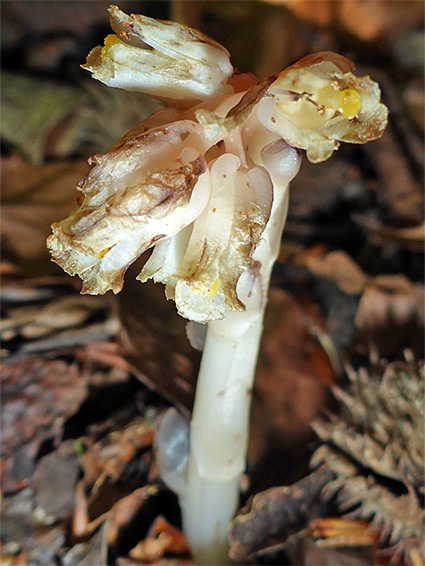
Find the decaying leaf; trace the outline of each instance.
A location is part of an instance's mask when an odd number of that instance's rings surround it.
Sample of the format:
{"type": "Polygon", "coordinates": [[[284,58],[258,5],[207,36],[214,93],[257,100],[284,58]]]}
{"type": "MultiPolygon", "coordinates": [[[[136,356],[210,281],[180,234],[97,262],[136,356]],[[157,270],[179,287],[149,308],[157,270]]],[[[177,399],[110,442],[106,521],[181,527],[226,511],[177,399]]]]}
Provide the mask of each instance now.
{"type": "Polygon", "coordinates": [[[104,539],[109,560],[113,559],[120,555],[127,555],[130,550],[136,546],[139,541],[145,537],[158,516],[164,516],[169,520],[175,520],[175,511],[174,506],[175,496],[168,491],[159,486],[151,485],[134,490],[129,496],[123,498],[114,505],[104,526],[104,539]]]}
{"type": "Polygon", "coordinates": [[[373,244],[377,246],[394,245],[408,251],[422,253],[425,243],[425,223],[409,227],[402,228],[389,225],[372,218],[364,217],[356,214],[353,219],[367,232],[368,237],[373,244]]]}
{"type": "MultiPolygon", "coordinates": [[[[308,444],[314,437],[311,428],[311,422],[318,417],[326,401],[327,388],[333,380],[333,370],[328,356],[308,327],[306,311],[300,308],[290,295],[279,289],[271,288],[265,316],[265,327],[259,357],[253,395],[248,461],[258,462],[269,449],[275,452],[273,470],[277,482],[284,472],[290,475],[295,470],[289,470],[281,451],[297,451],[292,455],[298,466],[304,456],[306,467],[308,463],[308,444]],[[304,446],[306,449],[295,450],[297,446],[304,446]],[[281,462],[277,457],[281,453],[281,462]]],[[[311,311],[310,317],[319,326],[324,322],[311,311]]],[[[263,465],[269,466],[267,458],[263,465]]]]}
{"type": "Polygon", "coordinates": [[[127,466],[144,450],[151,446],[153,435],[153,428],[147,424],[143,417],[134,420],[128,425],[122,429],[117,429],[88,448],[80,458],[81,464],[85,474],[84,478],[86,487],[91,489],[95,493],[98,491],[105,480],[115,483],[119,481],[127,466]]]}
{"type": "Polygon", "coordinates": [[[74,504],[74,491],[80,471],[78,463],[78,456],[73,440],[63,441],[57,450],[46,455],[38,462],[32,478],[32,486],[35,492],[36,503],[43,511],[47,518],[59,520],[67,520],[71,517],[74,504]]]}
{"type": "Polygon", "coordinates": [[[310,522],[308,530],[311,535],[317,539],[319,539],[318,546],[324,547],[361,546],[373,546],[378,539],[378,532],[367,522],[363,521],[338,518],[320,518],[310,522]]]}
{"type": "Polygon", "coordinates": [[[12,310],[8,318],[2,320],[2,324],[1,335],[3,340],[9,340],[16,337],[19,334],[28,339],[36,338],[47,335],[58,330],[82,326],[96,310],[107,307],[104,301],[88,301],[78,295],[59,298],[44,306],[20,307],[12,310]]]}
{"type": "Polygon", "coordinates": [[[295,529],[304,538],[302,528],[310,521],[309,532],[320,539],[317,544],[325,547],[370,545],[378,544],[385,549],[393,563],[420,564],[422,550],[424,513],[423,505],[424,445],[425,430],[423,397],[424,389],[424,372],[412,361],[404,363],[394,362],[388,366],[383,376],[349,370],[350,390],[333,389],[342,409],[341,416],[316,422],[315,429],[323,443],[316,451],[311,464],[316,468],[312,474],[290,486],[273,488],[256,495],[247,509],[243,509],[233,522],[229,532],[232,559],[242,563],[251,560],[253,555],[266,556],[274,547],[285,549],[293,556],[293,541],[288,537],[295,529]],[[341,516],[350,521],[339,523],[340,519],[312,521],[316,518],[328,515],[335,499],[341,516]],[[357,528],[352,525],[353,520],[366,522],[357,528]]]}
{"type": "Polygon", "coordinates": [[[148,532],[147,536],[144,540],[140,541],[136,547],[130,551],[129,556],[133,559],[147,563],[153,562],[167,554],[180,556],[189,555],[189,549],[181,531],[174,527],[163,517],[159,516],[155,520],[148,532]]]}
{"type": "Polygon", "coordinates": [[[345,253],[341,251],[333,251],[321,256],[312,254],[305,254],[305,261],[303,262],[306,266],[311,271],[317,276],[335,282],[341,290],[348,294],[359,294],[363,291],[368,279],[366,275],[356,263],[345,253]]]}
{"type": "Polygon", "coordinates": [[[354,323],[358,333],[359,340],[362,344],[373,343],[382,355],[391,355],[405,348],[409,348],[419,356],[423,356],[424,310],[424,290],[421,284],[413,284],[403,275],[382,275],[370,280],[366,286],[362,295],[354,323]]]}
{"type": "Polygon", "coordinates": [[[278,543],[284,542],[293,531],[305,528],[310,520],[314,517],[319,517],[324,511],[323,506],[320,502],[320,493],[333,476],[332,472],[320,470],[297,482],[296,487],[275,487],[254,496],[247,509],[243,509],[237,516],[231,524],[229,532],[230,550],[229,556],[237,562],[243,564],[252,554],[278,543]]]}
{"type": "Polygon", "coordinates": [[[21,489],[26,485],[32,474],[38,449],[43,441],[59,435],[65,420],[76,412],[87,395],[87,381],[78,371],[76,365],[69,365],[62,361],[46,361],[18,362],[2,365],[2,449],[3,453],[2,466],[2,488],[4,493],[21,489]]]}
{"type": "Polygon", "coordinates": [[[33,165],[25,161],[15,153],[10,156],[2,158],[2,195],[1,218],[1,234],[4,251],[21,262],[31,262],[44,261],[49,267],[48,256],[46,252],[45,240],[49,232],[49,226],[59,213],[63,215],[69,214],[75,206],[76,195],[74,185],[88,170],[87,164],[82,160],[74,162],[68,161],[54,162],[42,165],[33,165]]]}
{"type": "Polygon", "coordinates": [[[120,337],[123,351],[135,375],[152,390],[158,392],[166,399],[178,407],[183,414],[189,417],[193,402],[197,372],[199,365],[199,353],[191,348],[185,334],[185,321],[177,314],[173,304],[165,300],[163,289],[149,281],[140,290],[140,283],[133,278],[138,272],[138,266],[131,267],[123,292],[118,295],[120,318],[122,322],[120,337]]]}
{"type": "Polygon", "coordinates": [[[327,422],[323,421],[315,423],[315,429],[323,443],[312,458],[312,466],[335,473],[335,479],[329,482],[323,492],[325,498],[336,497],[340,511],[352,518],[370,521],[379,529],[381,540],[400,545],[393,552],[405,551],[408,555],[412,550],[422,552],[424,513],[422,499],[423,493],[425,429],[423,396],[424,392],[424,371],[413,363],[394,362],[387,367],[383,376],[368,375],[366,371],[349,371],[351,386],[347,392],[336,387],[334,392],[342,408],[342,415],[327,422]]]}
{"type": "Polygon", "coordinates": [[[52,129],[56,126],[82,102],[84,94],[81,90],[59,83],[45,81],[2,71],[1,135],[6,142],[14,146],[32,163],[39,164],[43,162],[44,151],[47,138],[52,129]]]}
{"type": "Polygon", "coordinates": [[[415,28],[419,21],[423,20],[423,4],[415,0],[405,0],[401,2],[395,2],[391,0],[337,0],[314,0],[314,11],[310,0],[266,0],[271,3],[285,5],[292,11],[301,18],[321,26],[332,25],[332,24],[341,26],[348,32],[356,36],[362,40],[372,42],[387,36],[398,35],[407,29],[415,28]]]}

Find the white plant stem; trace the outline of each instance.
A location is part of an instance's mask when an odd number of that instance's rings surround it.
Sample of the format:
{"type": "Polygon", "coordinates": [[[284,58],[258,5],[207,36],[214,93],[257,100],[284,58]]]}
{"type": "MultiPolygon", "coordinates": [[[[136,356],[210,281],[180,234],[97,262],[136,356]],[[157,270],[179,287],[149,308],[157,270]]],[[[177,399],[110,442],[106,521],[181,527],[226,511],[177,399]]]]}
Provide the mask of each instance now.
{"type": "Polygon", "coordinates": [[[287,185],[275,192],[271,216],[253,258],[261,263],[260,273],[249,280],[248,276],[241,283],[239,295],[247,307],[245,311],[229,313],[225,319],[208,323],[207,333],[197,385],[193,415],[190,430],[190,451],[185,491],[179,494],[183,517],[183,529],[197,564],[224,564],[229,562],[228,553],[227,530],[237,508],[240,478],[245,468],[251,395],[263,323],[263,318],[271,270],[277,256],[287,209],[287,185]]]}

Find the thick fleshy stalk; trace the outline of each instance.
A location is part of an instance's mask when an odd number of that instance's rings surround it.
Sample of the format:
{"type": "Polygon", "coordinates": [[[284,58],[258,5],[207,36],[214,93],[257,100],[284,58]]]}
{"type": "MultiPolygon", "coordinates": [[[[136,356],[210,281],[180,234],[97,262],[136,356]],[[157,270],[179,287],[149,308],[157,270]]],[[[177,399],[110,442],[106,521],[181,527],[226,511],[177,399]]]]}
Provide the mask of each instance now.
{"type": "Polygon", "coordinates": [[[278,253],[281,234],[287,213],[288,190],[286,185],[276,191],[271,217],[253,258],[261,262],[260,270],[253,280],[242,279],[237,293],[245,299],[246,311],[229,313],[223,320],[208,323],[207,335],[198,379],[193,416],[190,429],[190,450],[185,489],[179,494],[183,517],[183,528],[197,564],[223,564],[228,562],[227,528],[235,513],[238,502],[240,477],[244,470],[248,438],[250,403],[256,364],[262,332],[264,312],[271,270],[278,253]]]}

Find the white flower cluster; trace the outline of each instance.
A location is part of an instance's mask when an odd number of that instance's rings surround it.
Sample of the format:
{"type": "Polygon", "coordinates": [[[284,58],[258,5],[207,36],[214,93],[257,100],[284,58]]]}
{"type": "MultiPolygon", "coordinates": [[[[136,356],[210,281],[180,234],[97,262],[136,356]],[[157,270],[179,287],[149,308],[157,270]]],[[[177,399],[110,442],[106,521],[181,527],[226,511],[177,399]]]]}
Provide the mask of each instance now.
{"type": "Polygon", "coordinates": [[[89,55],[85,67],[99,80],[110,86],[146,92],[167,102],[167,106],[139,124],[105,154],[92,157],[93,170],[78,185],[84,196],[78,210],[66,219],[53,225],[48,244],[54,261],[70,274],[80,276],[83,281],[83,293],[102,294],[109,290],[121,291],[125,270],[147,249],[154,247],[153,253],[138,277],[142,282],[150,278],[165,284],[167,297],[175,300],[179,313],[188,319],[203,323],[223,318],[227,312],[246,308],[237,287],[243,273],[253,280],[260,269],[255,252],[270,218],[276,191],[282,191],[299,169],[301,149],[305,149],[310,160],[315,162],[327,159],[342,141],[364,143],[381,135],[387,121],[387,109],[381,104],[379,87],[367,77],[354,77],[353,66],[347,59],[331,53],[321,53],[307,57],[280,74],[258,83],[250,76],[234,73],[225,49],[196,30],[172,22],[161,22],[142,16],[128,16],[115,7],[111,7],[111,25],[116,34],[108,36],[103,47],[96,47],[89,55]]]}

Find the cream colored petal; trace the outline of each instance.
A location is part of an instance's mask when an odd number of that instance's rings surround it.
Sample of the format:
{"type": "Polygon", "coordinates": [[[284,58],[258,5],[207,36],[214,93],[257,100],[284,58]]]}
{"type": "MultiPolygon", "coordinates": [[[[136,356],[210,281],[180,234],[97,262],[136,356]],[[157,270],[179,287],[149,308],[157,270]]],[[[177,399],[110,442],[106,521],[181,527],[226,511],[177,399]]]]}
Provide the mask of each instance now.
{"type": "Polygon", "coordinates": [[[228,53],[223,47],[198,31],[178,23],[155,20],[141,15],[127,15],[114,6],[110,6],[111,26],[117,35],[106,37],[104,48],[99,46],[91,51],[83,68],[93,73],[94,78],[110,86],[130,90],[140,91],[165,100],[172,100],[187,106],[201,100],[226,93],[231,93],[233,89],[226,84],[233,72],[228,53]]]}
{"type": "Polygon", "coordinates": [[[188,319],[203,323],[213,320],[223,318],[228,311],[243,310],[244,306],[237,294],[238,281],[244,271],[257,269],[252,260],[252,255],[269,218],[273,196],[272,186],[269,175],[263,168],[257,167],[247,171],[240,168],[240,160],[232,154],[224,154],[214,162],[211,168],[212,190],[210,202],[202,214],[195,222],[185,255],[176,275],[175,299],[177,308],[180,314],[188,319]]]}
{"type": "Polygon", "coordinates": [[[381,136],[387,123],[388,110],[380,101],[380,91],[378,85],[368,77],[356,77],[352,73],[354,66],[348,59],[329,52],[324,52],[306,57],[280,74],[259,103],[257,112],[260,120],[268,129],[282,136],[290,145],[306,150],[308,159],[313,162],[319,162],[328,158],[339,146],[340,141],[352,143],[365,143],[381,136]]]}
{"type": "MultiPolygon", "coordinates": [[[[223,318],[228,311],[244,310],[244,305],[238,297],[237,286],[242,274],[257,269],[252,255],[270,216],[273,194],[270,178],[264,167],[241,168],[241,162],[235,155],[226,153],[222,155],[210,165],[211,196],[208,205],[192,225],[157,245],[138,278],[143,282],[149,278],[166,284],[167,298],[175,300],[178,312],[187,319],[202,323],[223,318]]],[[[208,173],[201,178],[208,179],[208,173]]]]}
{"type": "Polygon", "coordinates": [[[217,113],[202,109],[195,111],[196,118],[203,127],[205,136],[209,139],[213,139],[217,137],[223,138],[242,125],[252,112],[258,102],[262,99],[268,88],[273,82],[275,77],[268,77],[257,84],[253,85],[244,95],[238,103],[226,113],[226,116],[222,117],[218,116],[217,113]]]}
{"type": "Polygon", "coordinates": [[[93,159],[96,165],[80,186],[85,195],[81,207],[68,218],[52,226],[53,234],[47,242],[54,261],[72,275],[78,274],[83,281],[83,293],[102,294],[111,288],[116,294],[122,287],[124,274],[129,265],[144,251],[158,242],[173,235],[194,221],[208,203],[210,189],[209,182],[202,181],[206,168],[205,160],[191,148],[184,148],[181,136],[189,134],[191,127],[190,123],[181,123],[150,131],[126,142],[118,149],[93,159]]]}

